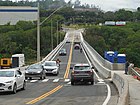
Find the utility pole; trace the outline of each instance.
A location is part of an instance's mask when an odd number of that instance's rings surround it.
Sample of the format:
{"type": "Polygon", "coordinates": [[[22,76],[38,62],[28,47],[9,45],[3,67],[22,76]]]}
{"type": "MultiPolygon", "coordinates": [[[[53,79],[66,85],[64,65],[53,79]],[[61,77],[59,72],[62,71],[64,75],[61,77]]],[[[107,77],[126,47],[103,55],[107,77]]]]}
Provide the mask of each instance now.
{"type": "Polygon", "coordinates": [[[52,27],[53,29],[52,25],[53,27],[52,22],[52,18],[51,21],[51,39],[52,51],[53,49],[53,30],[52,27]]]}
{"type": "Polygon", "coordinates": [[[40,18],[39,13],[40,15],[39,8],[39,1],[38,4],[38,11],[37,24],[37,62],[41,61],[40,60],[40,18]]]}
{"type": "Polygon", "coordinates": [[[58,44],[58,37],[59,39],[58,32],[58,19],[57,22],[57,46],[58,44]]]}
{"type": "MultiPolygon", "coordinates": [[[[40,14],[39,10],[40,12],[39,7],[39,1],[38,3],[38,12],[37,16],[38,14],[37,19],[37,62],[41,61],[40,60],[40,26],[48,19],[59,10],[63,7],[64,6],[62,6],[58,8],[47,17],[40,23],[40,17],[39,14],[40,14]]],[[[52,29],[51,30],[51,37],[52,51],[53,49],[53,40],[52,29]]],[[[52,23],[51,22],[51,26],[52,28],[52,23]]]]}

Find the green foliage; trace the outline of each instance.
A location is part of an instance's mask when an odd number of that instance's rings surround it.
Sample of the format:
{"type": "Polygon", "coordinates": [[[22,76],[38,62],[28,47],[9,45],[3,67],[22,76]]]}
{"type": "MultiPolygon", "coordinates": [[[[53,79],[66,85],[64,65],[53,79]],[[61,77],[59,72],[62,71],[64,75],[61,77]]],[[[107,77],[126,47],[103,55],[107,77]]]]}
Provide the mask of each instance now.
{"type": "Polygon", "coordinates": [[[23,48],[22,53],[26,54],[25,55],[25,58],[29,59],[36,58],[36,51],[28,47],[24,47],[26,48],[23,48]]]}
{"type": "MultiPolygon", "coordinates": [[[[37,36],[37,30],[34,25],[30,22],[19,21],[15,26],[11,26],[14,27],[12,30],[7,30],[4,34],[4,30],[1,34],[0,32],[0,53],[3,55],[7,55],[4,57],[11,57],[12,54],[20,53],[24,53],[26,58],[26,61],[30,59],[34,59],[36,58],[36,54],[37,36]],[[16,29],[18,30],[15,30],[16,29]]],[[[49,26],[41,26],[40,34],[41,36],[41,56],[46,56],[51,50],[51,26],[48,25],[50,24],[45,24],[49,26]]],[[[55,23],[52,28],[53,29],[53,33],[52,34],[54,38],[53,37],[54,43],[54,49],[56,46],[56,31],[57,27],[56,22],[55,23]]],[[[55,22],[57,19],[62,19],[62,17],[57,15],[54,18],[55,22]]],[[[64,37],[64,32],[61,36],[62,39],[61,40],[62,41],[64,37]]],[[[2,28],[5,26],[0,26],[0,30],[2,28]]],[[[60,38],[59,37],[59,41],[60,43],[60,38]]],[[[60,33],[59,34],[60,36],[60,33]]]]}
{"type": "Polygon", "coordinates": [[[140,31],[139,27],[136,27],[140,25],[137,23],[130,23],[130,22],[125,26],[121,27],[117,26],[104,26],[98,27],[100,26],[94,26],[86,28],[86,35],[84,37],[85,40],[92,46],[102,55],[104,54],[104,51],[108,51],[111,50],[115,51],[119,51],[119,53],[125,53],[127,55],[127,59],[131,62],[132,62],[137,66],[139,66],[140,62],[139,57],[140,59],[140,31]]]}
{"type": "Polygon", "coordinates": [[[0,26],[0,33],[5,33],[9,31],[15,31],[16,30],[15,26],[11,25],[2,25],[4,26],[0,26]]]}
{"type": "Polygon", "coordinates": [[[25,31],[33,28],[37,26],[32,22],[30,21],[19,21],[18,23],[17,21],[16,28],[18,30],[24,30],[25,31]]]}
{"type": "Polygon", "coordinates": [[[115,12],[117,22],[118,21],[129,21],[133,20],[133,13],[131,11],[127,11],[123,9],[119,9],[121,10],[115,12]]]}

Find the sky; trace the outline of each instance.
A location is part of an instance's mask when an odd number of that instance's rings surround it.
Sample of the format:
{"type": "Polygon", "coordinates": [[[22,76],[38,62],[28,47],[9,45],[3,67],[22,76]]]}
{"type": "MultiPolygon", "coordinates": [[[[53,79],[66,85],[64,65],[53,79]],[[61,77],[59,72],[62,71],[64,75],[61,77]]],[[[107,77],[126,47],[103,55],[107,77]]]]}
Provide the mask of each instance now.
{"type": "MultiPolygon", "coordinates": [[[[81,2],[81,4],[86,4],[84,3],[91,5],[92,4],[99,7],[100,8],[102,9],[100,10],[107,11],[115,11],[119,9],[125,8],[134,9],[138,9],[136,8],[140,7],[140,0],[80,0],[81,2]]],[[[71,0],[65,0],[67,2],[71,0]]],[[[73,3],[75,0],[72,0],[73,3]]]]}

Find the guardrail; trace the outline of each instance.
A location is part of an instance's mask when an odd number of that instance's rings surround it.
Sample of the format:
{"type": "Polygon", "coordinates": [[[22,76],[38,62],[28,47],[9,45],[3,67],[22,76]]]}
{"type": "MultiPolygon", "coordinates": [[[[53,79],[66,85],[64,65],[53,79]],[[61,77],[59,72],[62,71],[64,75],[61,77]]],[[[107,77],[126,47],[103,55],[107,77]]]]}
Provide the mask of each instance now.
{"type": "Polygon", "coordinates": [[[137,80],[139,78],[140,80],[140,75],[134,68],[130,67],[128,69],[129,74],[137,76],[137,80]],[[130,70],[130,71],[129,72],[129,70],[130,70]]]}
{"type": "MultiPolygon", "coordinates": [[[[96,70],[97,69],[105,78],[110,78],[111,76],[111,72],[118,70],[124,70],[125,68],[125,64],[123,64],[111,63],[100,56],[87,42],[83,40],[83,37],[82,40],[81,44],[87,54],[87,55],[94,66],[96,70]]],[[[117,105],[128,105],[129,101],[129,88],[128,81],[120,75],[116,73],[114,73],[113,78],[113,80],[112,78],[114,84],[115,84],[118,90],[119,94],[119,99],[117,105]]],[[[136,71],[135,73],[137,74],[136,71]]]]}
{"type": "Polygon", "coordinates": [[[59,45],[46,56],[40,63],[42,63],[46,61],[47,60],[52,60],[53,56],[58,53],[59,50],[63,47],[66,42],[66,40],[63,40],[59,45]]]}
{"type": "Polygon", "coordinates": [[[82,40],[81,44],[85,50],[87,54],[89,57],[89,58],[93,64],[96,69],[106,78],[110,78],[111,76],[111,71],[115,71],[120,70],[124,71],[125,69],[125,64],[119,63],[112,63],[108,61],[101,56],[99,56],[101,55],[97,53],[82,37],[81,42],[82,40]]]}
{"type": "Polygon", "coordinates": [[[81,46],[82,45],[90,60],[95,68],[96,69],[106,78],[110,78],[111,76],[111,71],[107,68],[105,68],[101,62],[100,63],[101,58],[99,58],[98,54],[86,41],[82,41],[84,42],[81,42],[81,46]]]}

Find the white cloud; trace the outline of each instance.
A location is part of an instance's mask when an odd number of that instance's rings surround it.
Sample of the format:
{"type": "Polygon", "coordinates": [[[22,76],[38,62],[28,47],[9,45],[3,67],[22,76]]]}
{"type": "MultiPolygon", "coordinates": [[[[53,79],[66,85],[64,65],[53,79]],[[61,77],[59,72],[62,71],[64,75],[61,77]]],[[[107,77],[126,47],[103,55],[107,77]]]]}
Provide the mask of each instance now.
{"type": "MultiPolygon", "coordinates": [[[[138,9],[136,8],[140,6],[140,0],[80,0],[82,4],[88,3],[86,4],[92,4],[100,7],[102,10],[107,11],[112,11],[123,8],[127,8],[138,9]]],[[[70,0],[66,0],[64,1],[68,1],[70,0]]],[[[76,0],[72,0],[73,2],[76,0]]]]}

